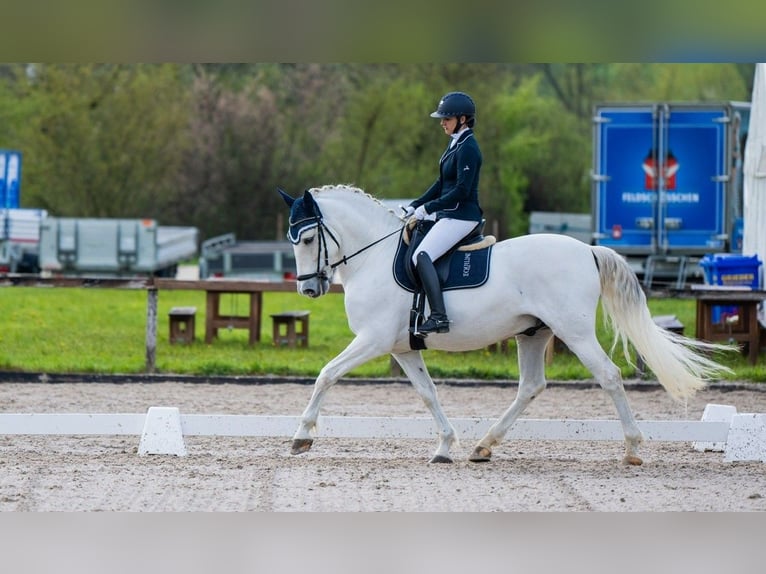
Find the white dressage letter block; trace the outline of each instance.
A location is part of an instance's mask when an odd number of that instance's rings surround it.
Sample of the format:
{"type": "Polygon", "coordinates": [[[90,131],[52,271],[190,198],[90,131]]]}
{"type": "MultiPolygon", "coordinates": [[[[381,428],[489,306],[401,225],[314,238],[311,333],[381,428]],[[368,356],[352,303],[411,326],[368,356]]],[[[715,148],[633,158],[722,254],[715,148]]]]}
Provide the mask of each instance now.
{"type": "Polygon", "coordinates": [[[738,414],[733,417],[724,453],[724,461],[728,462],[739,461],[757,461],[766,462],[766,414],[749,414],[738,414]]]}
{"type": "Polygon", "coordinates": [[[138,455],[159,454],[185,456],[187,452],[183,438],[179,408],[173,407],[150,407],[147,413],[138,451],[138,455]]]}
{"type": "MultiPolygon", "coordinates": [[[[706,422],[725,422],[731,425],[732,417],[737,414],[736,407],[728,405],[711,404],[707,404],[704,410],[701,421],[706,422]]],[[[725,450],[726,442],[709,442],[695,441],[692,446],[696,451],[703,452],[707,451],[722,452],[725,450]]]]}

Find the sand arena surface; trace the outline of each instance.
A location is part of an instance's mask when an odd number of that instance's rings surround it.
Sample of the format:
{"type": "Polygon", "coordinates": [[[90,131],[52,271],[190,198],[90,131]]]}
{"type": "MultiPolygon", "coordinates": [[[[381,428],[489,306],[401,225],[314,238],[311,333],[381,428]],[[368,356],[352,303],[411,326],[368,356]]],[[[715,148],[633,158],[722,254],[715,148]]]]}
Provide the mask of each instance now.
{"type": "MultiPolygon", "coordinates": [[[[693,451],[689,442],[645,442],[641,450],[643,467],[622,466],[623,443],[610,441],[506,441],[494,448],[492,461],[484,465],[467,462],[474,442],[467,439],[453,449],[454,465],[428,465],[437,440],[341,439],[317,437],[311,452],[296,457],[289,454],[291,438],[185,437],[188,457],[137,455],[140,436],[0,436],[0,511],[766,511],[766,464],[755,462],[724,463],[722,453],[693,451]]],[[[211,384],[168,382],[148,383],[0,383],[0,413],[145,413],[150,406],[176,406],[185,414],[223,414],[300,415],[308,400],[313,387],[297,383],[254,384],[211,384]]],[[[705,389],[685,406],[674,401],[664,390],[632,390],[627,384],[630,403],[638,420],[700,420],[706,403],[733,405],[740,412],[766,413],[766,392],[755,387],[705,389]]],[[[327,395],[321,414],[343,416],[429,416],[425,407],[408,383],[338,383],[327,395]]],[[[601,389],[550,387],[525,411],[523,418],[616,419],[616,413],[606,394],[601,389]]],[[[473,386],[439,384],[439,395],[449,417],[497,417],[506,409],[516,394],[515,385],[473,386]]]]}

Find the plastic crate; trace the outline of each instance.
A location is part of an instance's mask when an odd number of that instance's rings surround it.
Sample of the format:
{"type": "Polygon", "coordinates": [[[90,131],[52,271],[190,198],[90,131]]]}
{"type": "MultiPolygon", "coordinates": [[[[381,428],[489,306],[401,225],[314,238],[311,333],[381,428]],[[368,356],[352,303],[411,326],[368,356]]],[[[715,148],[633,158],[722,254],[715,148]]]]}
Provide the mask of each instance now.
{"type": "MultiPolygon", "coordinates": [[[[704,272],[705,283],[710,285],[725,286],[748,287],[752,289],[758,289],[760,284],[759,277],[759,268],[762,264],[757,255],[749,256],[744,256],[737,254],[707,254],[701,259],[700,264],[704,272]]],[[[741,308],[737,306],[713,306],[712,313],[712,324],[724,324],[730,317],[741,316],[741,308]]]]}
{"type": "Polygon", "coordinates": [[[706,283],[711,285],[728,286],[747,286],[753,289],[759,289],[759,268],[762,263],[756,255],[750,256],[744,256],[736,254],[707,254],[699,261],[704,273],[706,283]]]}

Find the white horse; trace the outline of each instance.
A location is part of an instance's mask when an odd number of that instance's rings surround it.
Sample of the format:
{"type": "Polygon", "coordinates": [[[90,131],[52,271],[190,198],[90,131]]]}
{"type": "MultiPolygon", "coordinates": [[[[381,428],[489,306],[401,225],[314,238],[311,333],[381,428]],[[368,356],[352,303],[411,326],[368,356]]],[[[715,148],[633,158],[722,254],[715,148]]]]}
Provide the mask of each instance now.
{"type": "MultiPolygon", "coordinates": [[[[595,323],[599,298],[615,333],[613,349],[620,341],[627,357],[629,340],[669,394],[679,399],[689,397],[709,380],[728,370],[706,356],[705,351],[729,348],[686,338],[658,327],[652,320],[640,282],[621,256],[609,248],[589,245],[564,235],[532,234],[495,243],[491,255],[491,272],[485,284],[476,288],[446,291],[444,295],[451,324],[449,333],[428,335],[427,348],[448,351],[475,350],[514,336],[517,340],[520,375],[516,399],[478,442],[469,458],[474,462],[490,461],[492,447],[498,444],[532,400],[545,389],[544,357],[547,344],[554,334],[578,357],[613,401],[622,424],[626,443],[624,464],[639,465],[638,447],[643,438],[627,400],[619,369],[597,342],[595,323]]],[[[395,358],[434,417],[438,430],[438,445],[431,462],[451,462],[450,447],[457,441],[456,432],[445,415],[420,351],[410,348],[409,318],[413,295],[397,284],[391,270],[403,220],[376,199],[357,188],[335,185],[308,190],[297,200],[279,190],[291,209],[289,235],[294,245],[299,293],[313,298],[325,295],[335,274],[343,286],[348,324],[355,337],[341,353],[326,364],[317,377],[312,394],[293,439],[292,455],[309,451],[323,398],[340,377],[363,363],[389,353],[395,358]]]]}

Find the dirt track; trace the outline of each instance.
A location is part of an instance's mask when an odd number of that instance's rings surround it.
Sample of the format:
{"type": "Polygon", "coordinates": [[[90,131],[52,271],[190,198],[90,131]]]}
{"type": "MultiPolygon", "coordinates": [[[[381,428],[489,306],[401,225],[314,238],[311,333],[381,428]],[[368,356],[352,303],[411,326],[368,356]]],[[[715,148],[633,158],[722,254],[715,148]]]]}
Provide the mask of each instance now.
{"type": "MultiPolygon", "coordinates": [[[[468,440],[453,451],[456,461],[451,465],[427,465],[435,440],[362,440],[317,438],[312,452],[297,457],[289,455],[290,437],[275,439],[214,437],[186,437],[188,457],[137,455],[139,436],[1,436],[0,441],[0,511],[579,511],[766,511],[766,466],[762,463],[724,463],[722,453],[698,453],[685,443],[644,443],[642,467],[621,466],[622,442],[573,442],[527,441],[505,442],[495,448],[492,463],[477,465],[466,461],[473,445],[468,440]]],[[[211,413],[299,415],[308,400],[312,387],[300,384],[222,385],[165,382],[144,384],[80,383],[0,383],[0,412],[43,412],[143,413],[151,406],[178,406],[182,413],[211,413]]],[[[330,391],[322,412],[327,415],[372,416],[429,416],[425,408],[407,383],[341,384],[330,391]]],[[[706,403],[735,405],[739,412],[766,412],[766,392],[757,390],[704,390],[685,408],[661,390],[628,390],[630,402],[638,419],[700,419],[706,403]]],[[[602,390],[553,387],[545,391],[523,416],[527,418],[616,418],[613,407],[602,390]]],[[[516,387],[439,385],[439,395],[450,417],[496,417],[511,403],[516,387]]]]}

